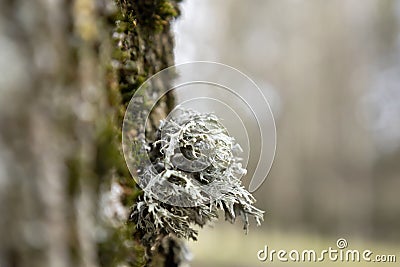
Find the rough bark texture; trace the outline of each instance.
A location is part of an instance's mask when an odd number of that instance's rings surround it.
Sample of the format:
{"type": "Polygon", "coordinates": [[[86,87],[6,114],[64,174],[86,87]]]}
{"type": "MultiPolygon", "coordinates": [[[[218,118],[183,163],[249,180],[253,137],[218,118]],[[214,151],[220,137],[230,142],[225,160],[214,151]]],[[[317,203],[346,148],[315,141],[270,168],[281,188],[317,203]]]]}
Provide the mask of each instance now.
{"type": "MultiPolygon", "coordinates": [[[[119,0],[115,2],[109,0],[40,1],[0,0],[0,227],[0,267],[29,266],[33,267],[96,266],[131,266],[166,265],[173,252],[162,248],[150,255],[150,260],[144,259],[145,249],[134,236],[134,226],[126,223],[130,208],[140,193],[127,169],[121,153],[120,129],[125,108],[131,96],[144,80],[160,70],[173,64],[173,41],[170,28],[170,21],[179,14],[175,0],[119,0]]],[[[165,113],[173,101],[172,97],[166,97],[160,109],[165,113]]]]}

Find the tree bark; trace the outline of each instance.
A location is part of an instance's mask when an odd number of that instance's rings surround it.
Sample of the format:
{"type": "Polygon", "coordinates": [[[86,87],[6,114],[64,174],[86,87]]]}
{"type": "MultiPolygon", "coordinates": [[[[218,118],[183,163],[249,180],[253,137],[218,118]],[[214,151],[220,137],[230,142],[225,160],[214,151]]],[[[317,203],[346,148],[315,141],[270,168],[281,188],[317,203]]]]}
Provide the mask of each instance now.
{"type": "MultiPolygon", "coordinates": [[[[125,108],[136,89],[153,74],[173,64],[173,39],[170,27],[170,21],[180,13],[175,0],[117,0],[31,1],[16,0],[12,1],[0,0],[0,230],[0,267],[29,266],[33,267],[98,266],[145,266],[144,249],[139,240],[133,238],[134,226],[126,223],[130,208],[140,192],[129,173],[121,154],[120,129],[125,108]]],[[[171,96],[164,99],[160,109],[166,113],[174,100],[171,96]]],[[[158,266],[166,261],[160,260],[158,266]]]]}

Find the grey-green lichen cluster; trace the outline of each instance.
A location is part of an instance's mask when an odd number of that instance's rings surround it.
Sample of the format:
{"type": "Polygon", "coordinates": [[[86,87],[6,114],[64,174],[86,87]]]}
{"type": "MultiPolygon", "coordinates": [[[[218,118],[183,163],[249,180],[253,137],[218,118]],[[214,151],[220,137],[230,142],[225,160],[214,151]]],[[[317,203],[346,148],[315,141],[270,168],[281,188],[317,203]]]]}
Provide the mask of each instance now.
{"type": "Polygon", "coordinates": [[[243,221],[246,232],[249,224],[249,216],[254,217],[259,226],[263,217],[263,212],[253,206],[255,199],[241,184],[241,177],[247,172],[242,166],[239,154],[241,149],[234,138],[230,136],[219,120],[214,114],[202,113],[185,109],[179,109],[161,123],[154,142],[148,144],[148,151],[152,165],[144,167],[141,171],[141,179],[145,179],[146,188],[135,205],[131,214],[131,219],[136,225],[141,238],[147,246],[157,247],[160,237],[173,234],[177,237],[196,240],[197,232],[193,226],[202,226],[218,218],[218,210],[225,211],[225,219],[233,223],[239,216],[243,221]]]}

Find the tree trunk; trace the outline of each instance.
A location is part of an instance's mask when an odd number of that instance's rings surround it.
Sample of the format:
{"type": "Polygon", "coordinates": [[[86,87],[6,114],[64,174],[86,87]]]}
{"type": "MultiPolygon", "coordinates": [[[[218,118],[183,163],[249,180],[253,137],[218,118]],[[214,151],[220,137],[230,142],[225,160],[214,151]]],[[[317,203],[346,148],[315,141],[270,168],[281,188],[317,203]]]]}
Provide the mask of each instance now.
{"type": "MultiPolygon", "coordinates": [[[[180,13],[175,0],[117,0],[98,0],[48,1],[0,0],[0,230],[0,267],[28,266],[32,267],[97,266],[146,266],[143,246],[133,238],[134,227],[126,223],[129,211],[139,192],[127,169],[121,153],[120,130],[125,107],[136,89],[153,74],[173,64],[173,40],[169,22],[180,13]]],[[[164,99],[163,112],[167,111],[174,99],[170,96],[164,99]]],[[[153,261],[153,265],[160,265],[167,260],[161,260],[153,261]]]]}

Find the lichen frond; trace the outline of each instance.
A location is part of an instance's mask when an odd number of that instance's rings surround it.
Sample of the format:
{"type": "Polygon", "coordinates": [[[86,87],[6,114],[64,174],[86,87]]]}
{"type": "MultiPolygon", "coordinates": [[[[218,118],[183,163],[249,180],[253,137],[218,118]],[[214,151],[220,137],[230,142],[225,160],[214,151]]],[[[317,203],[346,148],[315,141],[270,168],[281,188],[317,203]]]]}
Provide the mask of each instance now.
{"type": "Polygon", "coordinates": [[[234,138],[230,136],[217,117],[213,114],[196,112],[192,110],[181,109],[175,114],[161,123],[157,135],[157,140],[148,144],[151,166],[146,166],[141,172],[141,179],[146,179],[146,187],[143,194],[133,208],[130,218],[136,225],[141,237],[151,247],[159,235],[167,235],[172,234],[180,238],[197,240],[197,233],[193,226],[203,226],[217,219],[219,210],[225,211],[225,219],[232,223],[238,218],[242,219],[245,231],[248,231],[249,217],[253,217],[260,226],[264,212],[254,206],[255,198],[241,185],[241,177],[247,173],[241,163],[241,159],[237,154],[242,150],[234,138]],[[180,203],[174,206],[170,203],[180,203]],[[184,203],[189,205],[180,205],[184,203]]]}

